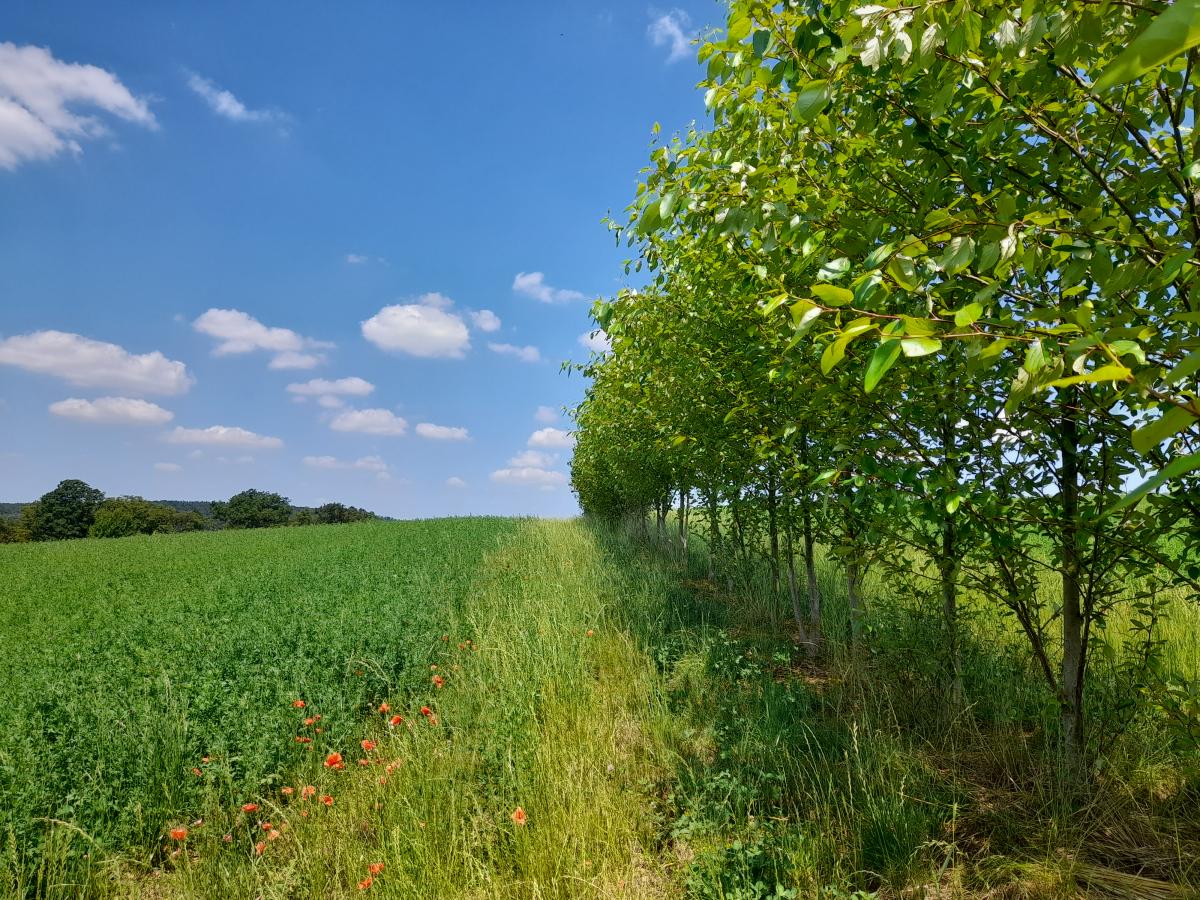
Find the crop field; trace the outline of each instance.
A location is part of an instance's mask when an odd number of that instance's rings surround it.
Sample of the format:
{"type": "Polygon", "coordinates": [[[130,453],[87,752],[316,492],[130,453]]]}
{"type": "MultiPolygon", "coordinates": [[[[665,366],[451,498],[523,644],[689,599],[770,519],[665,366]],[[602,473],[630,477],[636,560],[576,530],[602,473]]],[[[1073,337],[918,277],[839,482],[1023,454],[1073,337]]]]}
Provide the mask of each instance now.
{"type": "Polygon", "coordinates": [[[73,872],[89,850],[144,851],[147,865],[167,827],[187,811],[200,812],[218,792],[231,801],[257,796],[285,771],[296,769],[320,747],[342,746],[361,725],[361,712],[386,697],[400,698],[429,685],[429,665],[442,646],[443,624],[462,604],[481,555],[516,527],[512,520],[472,519],[415,523],[233,532],[36,544],[0,547],[0,828],[8,866],[25,879],[49,860],[73,872]],[[304,711],[291,705],[302,698],[322,719],[304,730],[304,711]]]}

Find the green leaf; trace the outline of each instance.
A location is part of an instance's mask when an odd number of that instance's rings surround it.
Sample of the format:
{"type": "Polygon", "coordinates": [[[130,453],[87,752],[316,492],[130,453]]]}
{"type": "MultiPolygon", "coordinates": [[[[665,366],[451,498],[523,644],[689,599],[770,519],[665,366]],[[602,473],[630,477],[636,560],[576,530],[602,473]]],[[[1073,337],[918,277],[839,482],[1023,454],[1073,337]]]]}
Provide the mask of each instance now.
{"type": "Polygon", "coordinates": [[[1109,364],[1088,372],[1054,380],[1042,385],[1042,389],[1053,387],[1062,387],[1084,383],[1097,383],[1105,381],[1128,381],[1133,373],[1123,365],[1109,364]]]}
{"type": "Polygon", "coordinates": [[[1197,423],[1197,418],[1185,409],[1172,405],[1164,415],[1136,429],[1132,434],[1132,443],[1135,450],[1143,456],[1155,448],[1164,440],[1179,432],[1197,423]]]}
{"type": "Polygon", "coordinates": [[[954,317],[955,326],[966,327],[972,325],[982,316],[984,310],[981,304],[973,302],[956,311],[954,317]]]}
{"type": "Polygon", "coordinates": [[[641,234],[648,234],[656,229],[660,223],[659,210],[660,204],[657,198],[652,198],[645,207],[639,219],[637,226],[637,231],[641,234]]]}
{"type": "Polygon", "coordinates": [[[794,325],[798,329],[804,329],[813,322],[822,314],[823,310],[820,306],[807,299],[801,299],[792,305],[790,310],[794,325]]]}
{"type": "Polygon", "coordinates": [[[1144,483],[1124,497],[1103,514],[1107,515],[1125,508],[1135,503],[1148,493],[1170,480],[1180,477],[1200,467],[1200,453],[1194,453],[1175,459],[1144,483]]]}
{"type": "Polygon", "coordinates": [[[872,355],[867,367],[864,378],[864,391],[871,394],[883,376],[893,366],[901,351],[901,340],[887,339],[881,342],[872,355]]]}
{"type": "Polygon", "coordinates": [[[1196,350],[1187,356],[1166,375],[1165,380],[1167,384],[1173,384],[1187,378],[1200,370],[1200,350],[1196,350]]]}
{"type": "Polygon", "coordinates": [[[826,281],[830,281],[835,280],[843,276],[849,271],[850,265],[850,260],[846,257],[841,257],[825,263],[818,272],[818,277],[826,281]]]}
{"type": "Polygon", "coordinates": [[[811,293],[813,294],[827,305],[833,307],[839,307],[850,303],[854,298],[853,293],[848,289],[826,284],[816,284],[811,287],[811,293]]]}
{"type": "Polygon", "coordinates": [[[774,297],[763,305],[763,315],[769,315],[790,299],[788,293],[783,293],[774,297]]]}
{"type": "Polygon", "coordinates": [[[895,256],[889,261],[886,271],[891,276],[898,286],[907,291],[915,291],[921,283],[911,260],[905,257],[895,256]]]}
{"type": "Polygon", "coordinates": [[[678,195],[674,190],[664,195],[659,205],[659,216],[661,220],[666,221],[670,220],[676,207],[678,195]]]}
{"type": "Polygon", "coordinates": [[[797,121],[802,123],[810,121],[820,114],[829,103],[830,97],[828,82],[824,80],[814,80],[807,83],[797,94],[793,106],[793,113],[797,121]]]}
{"type": "Polygon", "coordinates": [[[908,357],[920,357],[934,353],[941,349],[942,344],[940,340],[928,337],[911,337],[902,339],[901,344],[904,355],[908,357]]]}
{"type": "Polygon", "coordinates": [[[973,239],[965,236],[957,236],[951,240],[945,252],[938,262],[948,277],[967,268],[970,264],[974,256],[975,246],[973,239]]]}
{"type": "Polygon", "coordinates": [[[1200,43],[1200,0],[1176,0],[1158,16],[1113,60],[1103,69],[1092,88],[1099,92],[1130,81],[1153,68],[1172,59],[1200,43]]]}

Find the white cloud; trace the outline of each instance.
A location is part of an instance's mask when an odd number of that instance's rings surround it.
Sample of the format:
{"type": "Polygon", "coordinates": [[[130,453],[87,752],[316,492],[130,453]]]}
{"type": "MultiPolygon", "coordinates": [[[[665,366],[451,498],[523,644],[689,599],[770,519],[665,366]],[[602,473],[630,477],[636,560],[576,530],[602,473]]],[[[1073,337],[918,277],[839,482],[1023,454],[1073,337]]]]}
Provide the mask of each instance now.
{"type": "Polygon", "coordinates": [[[569,449],[573,447],[575,442],[574,437],[567,431],[550,427],[535,431],[528,440],[527,446],[534,448],[563,449],[569,449]]]}
{"type": "Polygon", "coordinates": [[[514,291],[545,303],[563,303],[585,299],[585,294],[575,290],[556,288],[545,283],[543,272],[534,272],[528,273],[520,272],[515,276],[512,287],[514,291]]]}
{"type": "Polygon", "coordinates": [[[369,257],[365,255],[353,253],[348,253],[345,257],[346,264],[357,265],[363,264],[369,261],[369,257]]]}
{"type": "Polygon", "coordinates": [[[302,352],[330,348],[333,344],[305,337],[287,328],[267,326],[248,314],[239,310],[210,308],[192,323],[195,330],[214,338],[219,342],[213,352],[218,356],[247,353],[262,349],[274,355],[270,364],[271,369],[306,369],[314,367],[324,360],[324,355],[302,352]]]}
{"type": "Polygon", "coordinates": [[[191,72],[188,79],[188,87],[203,99],[214,113],[222,117],[235,122],[263,123],[286,122],[287,116],[277,110],[258,110],[250,109],[229,91],[221,88],[209,79],[191,72]]]}
{"type": "Polygon", "coordinates": [[[502,355],[511,355],[523,362],[530,363],[536,363],[541,361],[541,356],[537,347],[531,345],[520,346],[504,343],[489,342],[488,346],[492,351],[502,355]]]}
{"type": "Polygon", "coordinates": [[[397,351],[424,358],[462,358],[470,345],[468,329],[461,316],[447,311],[441,302],[449,300],[438,294],[426,294],[422,303],[386,306],[361,325],[364,338],[384,350],[397,351]]]}
{"type": "Polygon", "coordinates": [[[538,422],[545,424],[552,424],[558,421],[560,417],[558,410],[549,406],[541,405],[537,407],[533,418],[538,422]]]}
{"type": "Polygon", "coordinates": [[[307,466],[314,468],[333,470],[360,470],[374,473],[380,480],[387,480],[391,477],[388,464],[379,456],[368,456],[353,460],[341,460],[332,456],[304,456],[303,463],[307,466]]]}
{"type": "Polygon", "coordinates": [[[467,482],[463,479],[457,476],[452,476],[447,478],[445,484],[449,487],[457,489],[462,489],[468,486],[467,482]]]}
{"type": "MultiPolygon", "coordinates": [[[[347,377],[334,380],[318,378],[301,383],[291,383],[285,389],[299,399],[314,397],[320,402],[340,396],[367,396],[375,390],[375,385],[359,377],[347,377]]],[[[340,405],[339,402],[332,405],[340,405]]]]}
{"type": "MultiPolygon", "coordinates": [[[[679,9],[673,9],[665,13],[658,14],[648,26],[647,33],[654,46],[669,46],[667,62],[672,63],[690,56],[690,37],[687,31],[690,24],[690,18],[687,13],[679,9]]],[[[651,15],[656,15],[652,10],[651,15]]]]}
{"type": "Polygon", "coordinates": [[[121,397],[101,397],[94,400],[71,398],[50,404],[49,409],[54,415],[97,424],[164,424],[173,418],[173,413],[153,403],[144,400],[121,397]]]}
{"type": "Polygon", "coordinates": [[[490,310],[484,309],[470,312],[469,315],[475,327],[484,332],[490,333],[499,330],[501,326],[501,320],[490,310]]]}
{"type": "Polygon", "coordinates": [[[94,340],[75,334],[48,330],[13,337],[0,341],[0,364],[13,365],[29,371],[56,376],[78,386],[114,388],[136,393],[169,395],[185,393],[194,381],[183,363],[168,359],[159,351],[139,355],[131,354],[118,345],[94,340]]]}
{"type": "Polygon", "coordinates": [[[239,427],[214,425],[204,429],[177,427],[164,437],[167,442],[175,444],[184,444],[271,449],[282,447],[284,442],[277,437],[263,436],[239,427]]]}
{"type": "Polygon", "coordinates": [[[421,305],[430,307],[441,310],[448,310],[454,305],[454,301],[449,297],[438,292],[428,292],[418,297],[417,302],[421,305]]]}
{"type": "Polygon", "coordinates": [[[335,431],[364,433],[378,435],[404,435],[407,429],[407,421],[388,410],[376,408],[374,409],[348,410],[339,414],[331,421],[330,426],[335,431]]]}
{"type": "Polygon", "coordinates": [[[559,454],[529,449],[521,452],[508,461],[510,466],[520,468],[530,467],[541,468],[548,468],[556,463],[559,458],[559,454]]]}
{"type": "Polygon", "coordinates": [[[469,439],[468,428],[447,426],[425,423],[419,423],[414,430],[419,436],[429,439],[459,441],[469,439]]]}
{"type": "Polygon", "coordinates": [[[157,129],[157,123],[145,100],[136,97],[111,73],[96,66],[63,62],[55,58],[48,49],[31,45],[19,46],[10,42],[0,42],[0,169],[14,169],[24,162],[52,158],[65,150],[80,154],[82,140],[99,138],[108,134],[108,128],[95,116],[73,112],[69,107],[80,106],[95,107],[119,118],[152,129],[157,129]]]}
{"type": "Polygon", "coordinates": [[[495,470],[491,474],[491,480],[498,483],[520,486],[537,487],[543,490],[553,490],[566,484],[568,479],[564,473],[551,471],[536,467],[516,467],[495,470]]]}
{"type": "MultiPolygon", "coordinates": [[[[345,402],[339,396],[331,395],[323,395],[316,398],[316,402],[322,407],[328,409],[335,409],[344,406],[345,402]]],[[[303,402],[304,398],[296,396],[295,400],[303,402]]]]}
{"type": "Polygon", "coordinates": [[[579,344],[594,353],[599,354],[607,353],[611,351],[611,343],[606,333],[602,328],[584,333],[578,337],[579,344]]]}
{"type": "Polygon", "coordinates": [[[176,473],[182,471],[182,466],[176,463],[166,462],[156,462],[153,467],[157,471],[165,473],[176,473]]]}

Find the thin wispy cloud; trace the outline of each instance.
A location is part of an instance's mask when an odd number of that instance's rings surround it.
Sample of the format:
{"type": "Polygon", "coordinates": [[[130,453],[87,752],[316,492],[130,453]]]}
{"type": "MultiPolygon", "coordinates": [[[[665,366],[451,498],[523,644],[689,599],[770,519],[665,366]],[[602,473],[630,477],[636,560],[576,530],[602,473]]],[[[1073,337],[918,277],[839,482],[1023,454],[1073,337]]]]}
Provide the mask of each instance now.
{"type": "Polygon", "coordinates": [[[666,12],[652,10],[650,14],[654,17],[647,29],[647,35],[655,47],[668,47],[667,63],[673,63],[691,56],[691,47],[690,18],[686,12],[677,8],[666,12]]]}
{"type": "Polygon", "coordinates": [[[144,425],[161,425],[173,419],[173,413],[149,401],[124,397],[101,397],[94,400],[71,398],[50,404],[49,411],[59,417],[95,424],[144,425]]]}
{"type": "Polygon", "coordinates": [[[514,292],[530,297],[544,303],[565,303],[585,299],[585,295],[580,291],[569,289],[557,288],[546,283],[544,273],[540,272],[520,272],[515,276],[512,286],[514,292]]]}
{"type": "Polygon", "coordinates": [[[211,110],[217,115],[230,121],[241,123],[261,123],[283,125],[288,121],[288,116],[280,111],[272,109],[250,109],[230,91],[220,87],[211,80],[191,71],[188,75],[188,85],[191,90],[204,100],[211,110]]]}
{"type": "Polygon", "coordinates": [[[488,342],[489,349],[498,354],[512,356],[523,362],[530,363],[536,363],[541,361],[541,355],[537,347],[531,345],[521,346],[505,343],[488,342]]]}
{"type": "Polygon", "coordinates": [[[65,151],[80,155],[83,142],[110,135],[108,126],[94,115],[75,112],[77,107],[88,107],[152,130],[159,126],[146,100],[136,96],[111,72],[93,65],[63,62],[54,57],[48,48],[0,41],[0,169],[13,170],[25,162],[50,159],[65,151]]]}

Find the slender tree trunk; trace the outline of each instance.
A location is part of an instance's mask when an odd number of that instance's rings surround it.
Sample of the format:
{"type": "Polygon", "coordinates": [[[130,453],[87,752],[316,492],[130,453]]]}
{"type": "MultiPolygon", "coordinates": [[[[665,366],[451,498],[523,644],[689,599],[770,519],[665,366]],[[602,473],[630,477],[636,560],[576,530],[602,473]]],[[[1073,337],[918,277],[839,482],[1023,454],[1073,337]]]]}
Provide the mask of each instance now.
{"type": "Polygon", "coordinates": [[[681,564],[686,570],[689,562],[688,553],[688,525],[689,491],[682,483],[679,490],[679,521],[678,526],[680,557],[681,564]]]}
{"type": "Polygon", "coordinates": [[[822,622],[821,601],[815,568],[815,551],[811,517],[810,498],[806,496],[803,504],[802,521],[806,583],[809,605],[808,649],[810,656],[815,656],[819,653],[822,637],[822,622]]]}
{"type": "Polygon", "coordinates": [[[1086,658],[1085,621],[1081,604],[1081,555],[1079,525],[1079,438],[1077,412],[1072,405],[1076,393],[1075,389],[1066,389],[1060,395],[1061,418],[1059,431],[1061,459],[1060,488],[1063,520],[1061,528],[1062,633],[1063,655],[1059,692],[1065,759],[1070,778],[1081,776],[1084,759],[1085,741],[1083,700],[1086,658]]]}
{"type": "MultiPolygon", "coordinates": [[[[939,567],[942,598],[943,615],[946,631],[948,662],[948,677],[950,701],[954,711],[963,706],[963,685],[957,615],[957,582],[959,566],[956,523],[951,513],[946,513],[942,520],[939,567]]],[[[955,448],[952,424],[948,416],[943,416],[941,424],[943,458],[952,482],[957,484],[957,470],[953,457],[955,448]]]]}
{"type": "Polygon", "coordinates": [[[778,595],[780,587],[780,553],[778,525],[777,495],[774,474],[768,475],[767,496],[769,548],[770,555],[769,563],[773,601],[778,595]]]}
{"type": "Polygon", "coordinates": [[[716,491],[709,491],[706,498],[708,511],[710,537],[709,541],[708,564],[708,580],[712,583],[715,579],[715,559],[720,547],[720,539],[719,510],[716,491]]]}
{"type": "Polygon", "coordinates": [[[847,556],[846,568],[848,609],[851,640],[856,643],[860,635],[861,627],[861,575],[858,556],[859,547],[853,513],[847,510],[845,518],[847,539],[849,552],[847,556]]]}

